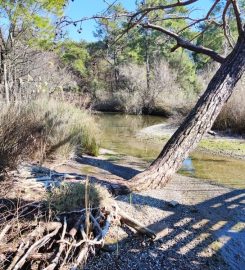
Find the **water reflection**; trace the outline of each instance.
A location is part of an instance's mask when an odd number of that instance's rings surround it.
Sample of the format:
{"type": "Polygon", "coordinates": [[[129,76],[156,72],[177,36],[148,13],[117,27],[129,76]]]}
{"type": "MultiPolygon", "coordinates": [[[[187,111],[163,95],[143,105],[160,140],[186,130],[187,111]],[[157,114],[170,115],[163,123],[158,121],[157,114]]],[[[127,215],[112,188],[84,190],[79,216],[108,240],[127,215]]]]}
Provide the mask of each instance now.
{"type": "Polygon", "coordinates": [[[209,155],[197,152],[192,154],[192,157],[188,159],[189,163],[188,167],[184,167],[184,164],[186,165],[186,160],[184,163],[182,168],[180,171],[182,174],[199,178],[203,179],[207,179],[216,183],[217,183],[235,188],[245,188],[245,161],[222,157],[221,156],[209,155]],[[193,170],[190,170],[192,166],[193,170]],[[190,162],[192,163],[190,166],[190,162]]]}
{"type": "Polygon", "coordinates": [[[182,165],[181,171],[182,170],[189,173],[189,174],[194,176],[195,174],[195,170],[193,165],[192,158],[188,157],[189,158],[185,159],[182,165]]]}

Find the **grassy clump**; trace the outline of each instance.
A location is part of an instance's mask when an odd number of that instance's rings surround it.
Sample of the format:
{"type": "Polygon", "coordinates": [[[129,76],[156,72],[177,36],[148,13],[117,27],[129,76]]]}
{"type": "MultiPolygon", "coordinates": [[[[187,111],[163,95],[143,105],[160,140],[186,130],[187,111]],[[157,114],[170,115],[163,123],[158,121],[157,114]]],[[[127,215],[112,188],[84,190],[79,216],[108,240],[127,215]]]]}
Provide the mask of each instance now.
{"type": "Polygon", "coordinates": [[[88,207],[94,208],[101,207],[106,200],[110,197],[108,191],[104,188],[98,185],[70,182],[72,183],[63,183],[58,187],[54,187],[50,192],[48,196],[48,201],[50,204],[56,211],[61,212],[76,210],[81,209],[88,207]]]}
{"type": "Polygon", "coordinates": [[[76,153],[80,154],[85,152],[89,154],[98,155],[98,151],[99,147],[96,141],[98,130],[93,118],[88,112],[79,109],[70,104],[53,100],[38,100],[28,104],[11,104],[11,106],[3,108],[0,117],[0,173],[16,168],[20,161],[24,159],[35,159],[41,162],[48,157],[59,156],[64,159],[68,158],[76,153]]]}
{"type": "Polygon", "coordinates": [[[243,136],[244,138],[245,134],[245,105],[244,107],[245,99],[245,86],[244,88],[245,77],[243,77],[236,87],[236,89],[232,95],[229,100],[225,105],[216,120],[213,128],[218,130],[225,131],[231,134],[238,134],[243,136]]]}
{"type": "Polygon", "coordinates": [[[37,141],[41,134],[44,128],[43,123],[36,119],[30,109],[23,107],[15,106],[11,107],[4,107],[0,116],[0,174],[4,172],[9,169],[14,169],[20,161],[21,159],[25,158],[33,153],[34,149],[37,149],[37,141]]]}
{"type": "Polygon", "coordinates": [[[57,155],[67,158],[75,153],[85,153],[93,155],[98,155],[98,151],[93,150],[99,147],[95,139],[98,137],[98,129],[92,116],[87,111],[79,109],[68,103],[52,100],[39,100],[32,104],[33,109],[41,122],[43,118],[45,128],[43,134],[43,156],[57,155]]]}
{"type": "Polygon", "coordinates": [[[199,147],[204,149],[209,150],[213,152],[225,153],[230,154],[241,155],[245,155],[245,145],[243,141],[235,140],[214,139],[204,139],[199,143],[199,147]]]}
{"type": "Polygon", "coordinates": [[[90,136],[89,132],[86,131],[82,133],[80,144],[81,146],[80,153],[78,151],[78,154],[82,153],[84,153],[83,152],[93,156],[98,156],[99,154],[99,145],[94,137],[91,138],[91,134],[90,136]]]}

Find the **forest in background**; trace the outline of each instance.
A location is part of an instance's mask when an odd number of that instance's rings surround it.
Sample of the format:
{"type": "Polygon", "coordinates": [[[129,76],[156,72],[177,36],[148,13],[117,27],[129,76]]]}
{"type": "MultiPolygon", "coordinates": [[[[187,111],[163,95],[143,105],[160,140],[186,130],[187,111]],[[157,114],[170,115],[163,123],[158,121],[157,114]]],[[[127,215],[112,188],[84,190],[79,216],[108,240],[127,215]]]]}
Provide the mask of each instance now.
{"type": "MultiPolygon", "coordinates": [[[[1,101],[6,102],[28,100],[42,96],[54,97],[75,102],[77,106],[103,111],[116,111],[134,114],[155,114],[180,119],[188,113],[206,86],[213,73],[217,70],[217,66],[209,57],[187,51],[180,48],[171,53],[175,43],[173,39],[166,37],[154,30],[137,27],[127,32],[125,28],[126,23],[125,19],[120,19],[109,21],[103,18],[97,20],[97,27],[94,35],[98,38],[98,42],[75,42],[66,38],[64,26],[71,23],[63,19],[62,23],[54,23],[46,17],[38,15],[38,9],[27,12],[34,12],[35,16],[27,15],[23,18],[21,9],[12,9],[7,2],[1,5],[2,12],[7,18],[9,25],[7,29],[3,26],[0,33],[1,61],[1,81],[0,85],[1,101]],[[25,27],[11,27],[11,20],[20,20],[25,27]]],[[[241,82],[236,92],[223,110],[215,124],[216,128],[240,133],[244,133],[244,125],[242,119],[245,114],[242,104],[245,97],[244,88],[241,82]]],[[[227,40],[223,38],[223,30],[205,21],[198,27],[202,29],[187,28],[182,35],[191,40],[195,40],[197,44],[202,44],[225,54],[231,50],[227,40]]],[[[163,11],[154,12],[154,20],[163,26],[171,28],[173,31],[187,26],[186,18],[189,11],[186,7],[180,7],[184,19],[159,21],[163,11]]],[[[61,15],[66,1],[60,1],[46,8],[46,12],[53,13],[58,20],[61,15]]],[[[235,20],[231,13],[229,17],[231,27],[230,34],[235,40],[235,20]]],[[[119,4],[113,6],[108,13],[108,17],[113,11],[120,12],[127,11],[119,4]]],[[[80,22],[72,22],[78,32],[82,31],[80,22]]],[[[217,5],[216,12],[222,7],[217,5]]],[[[153,0],[147,4],[156,4],[153,0]]],[[[31,7],[25,6],[25,12],[31,7]]]]}

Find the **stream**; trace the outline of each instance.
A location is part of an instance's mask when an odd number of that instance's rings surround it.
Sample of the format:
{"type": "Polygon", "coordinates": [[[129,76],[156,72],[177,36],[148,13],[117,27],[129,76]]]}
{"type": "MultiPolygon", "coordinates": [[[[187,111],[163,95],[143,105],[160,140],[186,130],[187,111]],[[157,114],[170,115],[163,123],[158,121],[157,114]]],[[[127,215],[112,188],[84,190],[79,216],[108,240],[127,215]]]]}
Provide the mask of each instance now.
{"type": "MultiPolygon", "coordinates": [[[[158,116],[145,116],[127,115],[115,113],[100,113],[96,117],[101,129],[101,147],[113,151],[118,155],[126,155],[140,158],[149,162],[153,161],[158,155],[162,149],[163,145],[166,140],[154,139],[148,139],[148,140],[141,138],[137,135],[140,130],[146,127],[166,122],[165,118],[158,116]]],[[[245,161],[221,156],[197,152],[195,152],[183,162],[182,168],[179,171],[179,173],[189,176],[208,180],[223,185],[234,188],[245,188],[245,161]]]]}

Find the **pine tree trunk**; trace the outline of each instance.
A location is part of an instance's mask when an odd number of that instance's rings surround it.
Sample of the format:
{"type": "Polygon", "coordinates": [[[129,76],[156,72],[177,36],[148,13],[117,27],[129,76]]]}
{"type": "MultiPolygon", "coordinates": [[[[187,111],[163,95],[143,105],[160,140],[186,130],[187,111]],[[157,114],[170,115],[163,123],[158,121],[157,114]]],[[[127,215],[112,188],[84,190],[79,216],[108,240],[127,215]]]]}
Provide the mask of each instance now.
{"type": "MultiPolygon", "coordinates": [[[[132,178],[127,184],[127,185],[131,191],[137,191],[149,188],[156,188],[160,186],[164,186],[175,172],[181,167],[183,161],[196,146],[206,132],[209,131],[222,108],[234,90],[236,84],[241,77],[245,70],[245,38],[243,35],[238,41],[235,47],[231,53],[220,67],[210,82],[206,90],[190,113],[178,129],[169,140],[156,160],[152,163],[148,169],[132,178]]],[[[122,189],[122,192],[125,192],[125,185],[122,189]]]]}

